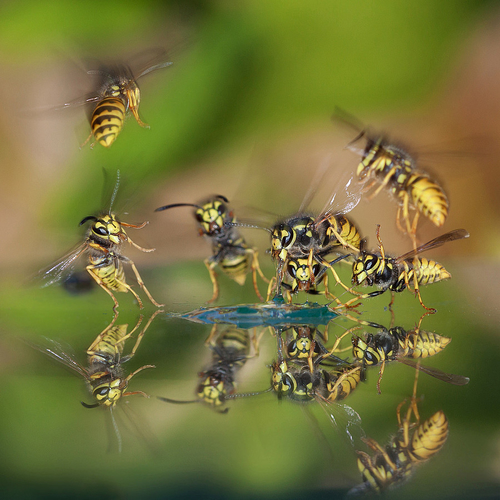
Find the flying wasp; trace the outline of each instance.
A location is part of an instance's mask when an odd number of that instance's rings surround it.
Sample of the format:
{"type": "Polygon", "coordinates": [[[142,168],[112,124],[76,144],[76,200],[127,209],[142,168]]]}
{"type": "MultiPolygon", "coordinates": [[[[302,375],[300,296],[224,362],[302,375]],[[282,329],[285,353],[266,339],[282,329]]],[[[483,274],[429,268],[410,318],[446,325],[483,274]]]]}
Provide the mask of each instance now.
{"type": "Polygon", "coordinates": [[[370,191],[378,184],[369,196],[370,200],[385,188],[395,197],[399,204],[397,215],[397,224],[399,229],[411,235],[414,243],[418,220],[420,214],[432,221],[438,227],[443,226],[449,212],[449,203],[445,192],[436,180],[429,174],[417,167],[417,162],[404,148],[395,145],[383,137],[376,137],[370,136],[365,128],[360,127],[358,122],[351,116],[344,112],[337,112],[337,117],[359,131],[358,136],[348,144],[347,148],[361,155],[362,159],[357,168],[356,175],[366,191],[370,191]],[[359,149],[353,145],[363,138],[367,139],[364,149],[359,149]],[[410,222],[410,210],[415,210],[415,215],[412,222],[410,222]],[[403,219],[404,227],[400,224],[403,219]]]}
{"type": "Polygon", "coordinates": [[[438,411],[421,424],[415,395],[416,387],[415,380],[414,392],[405,415],[401,417],[401,410],[407,400],[399,404],[397,408],[398,432],[386,445],[382,446],[371,438],[362,438],[368,446],[373,451],[372,456],[362,451],[357,451],[358,457],[357,465],[364,482],[350,490],[349,494],[359,494],[371,491],[378,493],[399,486],[410,478],[417,465],[430,459],[443,448],[448,436],[449,430],[448,420],[443,411],[438,411]]]}
{"type": "Polygon", "coordinates": [[[260,269],[257,250],[249,246],[236,228],[237,222],[233,212],[228,206],[229,201],[224,197],[219,195],[210,199],[202,205],[183,203],[172,204],[157,208],[155,211],[161,211],[177,207],[188,206],[196,208],[194,215],[199,225],[199,234],[211,240],[212,244],[212,256],[206,259],[204,263],[208,270],[213,287],[213,294],[209,302],[213,302],[219,297],[219,286],[214,268],[218,265],[223,273],[240,285],[244,285],[247,273],[251,271],[254,289],[260,300],[264,300],[259,291],[257,283],[257,272],[265,282],[269,282],[260,269]]]}
{"type": "Polygon", "coordinates": [[[148,225],[147,221],[139,225],[121,222],[111,210],[119,187],[120,175],[118,170],[117,179],[112,196],[109,210],[96,216],[88,216],[81,220],[79,226],[92,222],[85,235],[84,241],[73,250],[48,268],[39,272],[39,278],[45,282],[44,287],[57,282],[71,272],[72,268],[80,256],[86,254],[89,262],[85,269],[95,281],[112,299],[114,303],[115,321],[117,316],[118,302],[113,292],[132,292],[142,310],[143,304],[139,296],[126,281],[123,263],[131,266],[139,285],[153,304],[158,308],[163,305],[156,302],[146,287],[133,261],[121,254],[123,244],[127,242],[143,252],[151,252],[155,250],[143,248],[131,240],[124,228],[140,229],[148,225]]]}
{"type": "Polygon", "coordinates": [[[141,127],[149,128],[149,126],[140,119],[138,111],[141,97],[140,91],[137,81],[147,74],[159,69],[170,66],[173,62],[163,62],[148,67],[140,71],[136,76],[128,65],[120,63],[101,67],[95,70],[86,71],[88,75],[95,75],[98,79],[96,91],[84,98],[68,102],[55,109],[64,109],[70,107],[96,103],[90,118],[91,132],[89,136],[82,146],[88,143],[92,137],[104,147],[109,148],[116,139],[123,127],[127,115],[130,111],[141,127]]]}
{"type": "Polygon", "coordinates": [[[125,377],[122,365],[134,356],[146,331],[158,313],[158,310],[152,316],[137,337],[134,347],[129,354],[123,356],[125,342],[137,331],[142,321],[142,315],[135,327],[127,334],[128,325],[126,324],[112,326],[100,334],[92,344],[87,351],[88,366],[84,367],[56,341],[46,338],[46,345],[42,346],[27,342],[33,347],[66,366],[82,377],[86,382],[94,400],[92,404],[81,402],[82,406],[89,408],[103,407],[109,409],[113,423],[120,451],[121,451],[121,438],[113,416],[113,410],[122,397],[134,395],[140,395],[144,397],[149,397],[146,393],[139,391],[128,392],[127,390],[130,380],[141,371],[148,368],[155,368],[155,365],[144,365],[125,377]]]}
{"type": "Polygon", "coordinates": [[[384,328],[377,334],[365,334],[364,338],[357,336],[352,336],[353,355],[364,367],[380,365],[379,377],[377,387],[379,394],[381,381],[384,371],[385,363],[396,360],[420,370],[442,381],[455,385],[466,385],[470,380],[463,376],[445,373],[437,369],[424,366],[414,360],[430,357],[440,352],[451,342],[450,338],[433,333],[418,329],[406,331],[401,327],[395,327],[388,330],[384,328]]]}
{"type": "Polygon", "coordinates": [[[423,303],[420,293],[419,286],[433,283],[451,278],[451,274],[440,264],[432,260],[416,257],[420,253],[440,246],[448,242],[469,237],[469,233],[463,229],[454,230],[439,236],[419,247],[397,258],[393,258],[386,255],[379,233],[380,229],[378,224],[376,233],[379,246],[379,252],[369,252],[362,249],[353,266],[352,284],[356,286],[364,283],[369,286],[377,286],[379,290],[359,296],[350,300],[347,304],[363,298],[373,297],[381,294],[388,290],[392,292],[400,292],[412,286],[415,293],[418,297],[421,305],[427,310],[435,312],[435,310],[427,308],[423,303]]]}
{"type": "MultiPolygon", "coordinates": [[[[206,370],[199,373],[199,384],[197,388],[197,399],[187,401],[158,397],[158,399],[170,403],[178,404],[203,403],[220,413],[226,413],[230,408],[223,408],[227,398],[236,392],[237,386],[235,379],[236,374],[244,365],[250,356],[250,336],[248,330],[228,327],[217,335],[215,341],[212,340],[209,344],[213,354],[212,365],[206,370]]],[[[211,334],[210,338],[214,338],[215,328],[211,334]]]]}

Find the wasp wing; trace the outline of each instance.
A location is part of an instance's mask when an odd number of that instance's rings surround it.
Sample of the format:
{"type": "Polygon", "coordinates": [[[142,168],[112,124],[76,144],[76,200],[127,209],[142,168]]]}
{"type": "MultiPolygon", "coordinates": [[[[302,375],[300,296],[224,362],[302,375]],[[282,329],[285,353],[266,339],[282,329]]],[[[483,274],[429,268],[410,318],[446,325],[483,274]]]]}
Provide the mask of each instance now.
{"type": "Polygon", "coordinates": [[[464,229],[456,229],[435,238],[422,245],[411,251],[398,257],[397,260],[399,262],[412,259],[417,255],[431,249],[439,247],[448,242],[456,240],[468,238],[470,234],[464,229]]]}
{"type": "Polygon", "coordinates": [[[88,380],[89,376],[88,370],[75,360],[73,355],[68,352],[70,348],[64,348],[61,343],[46,337],[42,337],[43,344],[39,344],[23,338],[24,342],[33,348],[41,352],[62,364],[78,374],[86,380],[88,380]]]}
{"type": "Polygon", "coordinates": [[[436,368],[429,367],[422,365],[418,362],[407,358],[396,358],[404,364],[405,364],[419,370],[444,382],[454,385],[462,386],[468,384],[470,379],[467,377],[459,375],[446,373],[436,368]]]}
{"type": "Polygon", "coordinates": [[[61,280],[65,276],[70,274],[78,258],[86,251],[88,247],[85,241],[74,248],[54,263],[38,272],[34,279],[41,282],[43,287],[49,286],[61,280]]]}

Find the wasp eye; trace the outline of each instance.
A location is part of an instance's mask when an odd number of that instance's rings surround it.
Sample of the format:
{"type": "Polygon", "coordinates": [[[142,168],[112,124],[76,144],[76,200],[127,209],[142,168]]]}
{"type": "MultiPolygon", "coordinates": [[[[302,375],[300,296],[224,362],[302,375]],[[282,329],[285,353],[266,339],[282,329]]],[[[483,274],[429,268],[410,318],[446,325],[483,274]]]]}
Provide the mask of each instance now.
{"type": "Polygon", "coordinates": [[[320,270],[320,265],[318,264],[316,264],[312,266],[313,274],[316,275],[318,274],[320,270]]]}
{"type": "Polygon", "coordinates": [[[367,351],[365,353],[365,358],[368,363],[372,364],[376,364],[377,360],[376,358],[371,352],[367,351]]]}
{"type": "Polygon", "coordinates": [[[203,217],[202,213],[196,212],[195,215],[196,220],[199,222],[203,222],[203,217]]]}
{"type": "Polygon", "coordinates": [[[365,269],[368,270],[372,269],[374,267],[375,263],[375,259],[367,259],[365,263],[365,269]]]}
{"type": "Polygon", "coordinates": [[[105,236],[109,235],[109,232],[104,227],[100,226],[101,227],[94,227],[94,232],[101,236],[105,236]]]}
{"type": "Polygon", "coordinates": [[[293,238],[293,234],[290,232],[286,232],[284,236],[281,239],[281,240],[282,247],[286,247],[285,248],[291,244],[293,238]]]}
{"type": "Polygon", "coordinates": [[[220,204],[217,209],[219,215],[223,215],[226,211],[226,209],[224,205],[222,204],[220,204]]]}
{"type": "Polygon", "coordinates": [[[288,271],[291,276],[294,277],[296,276],[296,267],[292,264],[294,263],[289,263],[288,267],[288,271]]]}

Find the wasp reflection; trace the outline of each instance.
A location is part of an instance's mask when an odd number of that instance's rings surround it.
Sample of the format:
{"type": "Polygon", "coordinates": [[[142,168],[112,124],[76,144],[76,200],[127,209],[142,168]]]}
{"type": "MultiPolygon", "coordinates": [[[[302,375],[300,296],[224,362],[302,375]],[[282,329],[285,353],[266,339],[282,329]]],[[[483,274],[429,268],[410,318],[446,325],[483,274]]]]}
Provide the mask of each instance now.
{"type": "Polygon", "coordinates": [[[133,358],[142,340],[145,333],[156,316],[161,311],[156,311],[147,322],[138,335],[135,344],[129,354],[123,355],[125,343],[140,327],[143,320],[142,314],[133,329],[127,333],[128,324],[115,325],[107,328],[99,334],[87,351],[87,367],[79,363],[72,354],[57,341],[47,338],[43,338],[43,345],[29,341],[28,344],[69,368],[85,380],[94,401],[93,403],[80,402],[86,408],[93,408],[102,407],[109,410],[118,445],[118,450],[121,451],[121,436],[115,421],[113,413],[118,402],[124,397],[135,395],[150,397],[142,391],[127,391],[131,379],[140,372],[148,368],[155,368],[155,365],[143,365],[126,376],[123,365],[133,358]]]}
{"type": "MultiPolygon", "coordinates": [[[[184,401],[161,397],[157,398],[163,401],[176,404],[202,403],[221,413],[226,413],[230,408],[224,408],[228,396],[234,395],[237,389],[236,374],[243,367],[250,356],[252,339],[248,330],[232,327],[223,327],[220,332],[215,324],[206,343],[212,352],[212,365],[199,373],[199,383],[196,391],[197,399],[184,401]]],[[[253,341],[255,349],[258,343],[254,333],[253,341]]]]}

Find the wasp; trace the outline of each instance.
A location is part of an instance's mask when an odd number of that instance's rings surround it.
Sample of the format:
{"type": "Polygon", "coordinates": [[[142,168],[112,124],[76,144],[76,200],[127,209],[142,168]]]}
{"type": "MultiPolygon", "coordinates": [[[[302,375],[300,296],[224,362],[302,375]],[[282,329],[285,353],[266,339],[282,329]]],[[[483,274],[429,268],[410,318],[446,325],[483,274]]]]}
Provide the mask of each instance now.
{"type": "Polygon", "coordinates": [[[93,403],[81,402],[82,406],[89,408],[103,407],[110,410],[117,439],[121,452],[121,438],[117,427],[114,421],[113,411],[121,398],[133,395],[149,396],[141,391],[127,391],[130,380],[137,374],[147,368],[155,368],[155,365],[144,365],[125,377],[122,365],[130,360],[135,354],[141,342],[146,331],[157,314],[158,310],[149,320],[137,337],[134,347],[128,355],[123,355],[125,343],[138,329],[143,319],[141,315],[136,326],[127,334],[128,325],[124,324],[112,326],[99,335],[87,351],[88,366],[84,367],[57,342],[50,339],[45,339],[48,345],[43,347],[38,345],[29,343],[33,347],[68,367],[82,377],[86,382],[94,400],[93,403]]]}
{"type": "Polygon", "coordinates": [[[146,249],[133,242],[126,232],[125,228],[141,229],[149,223],[145,222],[138,225],[122,222],[111,210],[119,185],[119,171],[109,210],[96,216],[87,216],[79,222],[80,226],[90,222],[90,226],[87,231],[83,242],[47,269],[40,272],[39,277],[47,286],[59,281],[64,275],[69,273],[79,257],[85,254],[88,260],[86,270],[93,279],[114,301],[115,321],[117,316],[118,302],[113,292],[132,292],[142,310],[143,304],[138,294],[127,284],[123,264],[127,264],[131,266],[139,285],[153,304],[157,307],[164,305],[156,302],[146,287],[133,261],[121,254],[123,244],[127,242],[143,252],[151,252],[156,249],[146,249]]]}
{"type": "Polygon", "coordinates": [[[419,290],[419,286],[433,283],[451,278],[451,274],[438,262],[424,258],[418,258],[417,255],[431,249],[436,248],[448,242],[468,238],[470,233],[463,229],[454,230],[444,234],[397,258],[393,258],[386,255],[380,236],[380,228],[378,224],[376,233],[379,246],[379,252],[369,252],[362,249],[353,266],[352,285],[359,285],[363,283],[369,286],[375,286],[381,289],[379,290],[356,297],[352,301],[364,298],[373,297],[381,294],[388,290],[392,292],[400,292],[412,286],[415,293],[418,297],[421,305],[427,310],[435,312],[435,310],[427,308],[423,303],[419,290]]]}
{"type": "Polygon", "coordinates": [[[137,81],[148,73],[172,65],[172,62],[164,62],[147,67],[135,75],[128,65],[120,63],[101,67],[95,70],[89,70],[86,74],[96,76],[98,80],[95,92],[82,99],[78,99],[64,104],[56,109],[62,109],[74,106],[89,104],[96,104],[90,116],[91,133],[82,146],[86,145],[92,137],[103,146],[108,148],[113,144],[123,127],[126,116],[130,111],[141,127],[149,128],[148,124],[144,123],[139,116],[139,107],[141,95],[137,81]]]}
{"type": "MultiPolygon", "coordinates": [[[[442,227],[447,217],[449,209],[449,204],[447,196],[444,190],[432,176],[418,167],[415,159],[404,148],[395,145],[382,136],[376,137],[370,136],[364,128],[354,140],[349,143],[347,148],[360,154],[362,158],[356,170],[356,176],[363,185],[365,191],[373,190],[369,196],[370,200],[386,188],[395,197],[399,204],[397,215],[397,224],[399,229],[411,235],[414,240],[420,213],[431,221],[438,227],[442,227]],[[362,138],[366,138],[366,144],[362,151],[353,145],[362,138]],[[410,223],[410,210],[415,211],[414,220],[410,223]],[[405,226],[401,225],[401,218],[405,226]]],[[[339,118],[360,130],[352,118],[345,113],[341,113],[339,118]]]]}
{"type": "MultiPolygon", "coordinates": [[[[199,384],[196,391],[197,400],[182,401],[161,397],[157,398],[163,401],[178,404],[203,403],[221,413],[226,413],[230,408],[222,408],[227,398],[236,392],[237,385],[235,381],[235,375],[244,365],[250,356],[250,336],[248,330],[229,327],[218,335],[216,339],[209,344],[213,354],[212,365],[206,370],[199,373],[199,384]]],[[[214,330],[210,336],[213,337],[214,330]]]]}
{"type": "Polygon", "coordinates": [[[385,490],[400,485],[411,477],[417,465],[430,459],[443,448],[449,434],[449,426],[447,418],[443,411],[438,411],[421,424],[414,392],[405,415],[401,417],[401,410],[407,400],[399,404],[397,408],[398,432],[386,445],[382,446],[371,438],[362,438],[373,452],[372,456],[362,451],[357,451],[358,457],[358,468],[362,475],[363,483],[350,490],[349,494],[357,494],[369,491],[380,493],[385,490]]]}
{"type": "Polygon", "coordinates": [[[352,336],[353,356],[366,367],[381,364],[377,388],[380,394],[380,385],[386,362],[396,360],[420,370],[440,380],[455,385],[464,385],[469,382],[469,378],[458,375],[448,374],[434,368],[424,366],[419,363],[416,363],[412,360],[427,358],[440,352],[451,342],[450,338],[433,333],[418,329],[406,331],[401,327],[395,327],[388,330],[384,328],[377,334],[366,334],[363,338],[356,336],[352,336]]]}
{"type": "Polygon", "coordinates": [[[199,225],[199,234],[208,238],[212,243],[212,256],[206,259],[204,263],[208,270],[213,287],[213,294],[208,303],[214,302],[218,298],[219,292],[219,286],[214,268],[218,265],[224,274],[240,285],[244,285],[247,275],[251,270],[254,289],[259,299],[263,300],[257,285],[257,272],[265,282],[269,282],[260,269],[257,250],[249,246],[236,228],[237,222],[233,212],[229,207],[227,198],[219,195],[214,197],[201,205],[186,203],[180,203],[168,205],[158,208],[154,211],[161,211],[176,207],[187,206],[196,208],[194,215],[199,225]]]}
{"type": "Polygon", "coordinates": [[[291,281],[291,285],[285,282],[281,283],[288,293],[295,294],[301,291],[311,294],[318,294],[323,293],[327,297],[337,299],[330,292],[328,288],[328,279],[327,270],[332,268],[333,265],[349,256],[350,255],[341,255],[332,261],[321,264],[309,258],[288,258],[287,271],[284,280],[291,281]],[[323,282],[324,284],[324,292],[318,291],[317,286],[323,282]]]}
{"type": "Polygon", "coordinates": [[[361,366],[357,364],[350,364],[327,351],[322,344],[317,344],[313,337],[314,332],[306,327],[295,326],[294,331],[295,339],[287,345],[287,352],[292,351],[294,358],[284,358],[281,333],[277,329],[278,351],[278,358],[271,366],[272,373],[271,380],[271,387],[280,400],[284,396],[296,401],[306,402],[315,400],[330,403],[344,399],[357,387],[361,379],[361,366]],[[296,349],[297,339],[301,340],[302,349],[296,349]],[[315,353],[316,344],[321,352],[315,353]]]}
{"type": "Polygon", "coordinates": [[[318,329],[308,325],[296,325],[291,328],[291,337],[287,344],[286,351],[288,359],[295,361],[306,361],[310,359],[313,359],[322,354],[328,352],[321,342],[315,337],[319,336],[323,337],[323,336],[318,329]]]}
{"type": "Polygon", "coordinates": [[[326,257],[340,247],[353,249],[356,253],[359,251],[361,239],[360,234],[355,225],[341,213],[331,213],[326,210],[317,217],[307,216],[293,216],[277,224],[270,230],[271,236],[271,254],[277,265],[277,294],[281,296],[281,286],[287,275],[292,279],[292,292],[314,290],[317,283],[324,279],[327,269],[331,269],[337,282],[342,283],[332,266],[338,261],[347,256],[343,256],[329,263],[326,257]]]}

